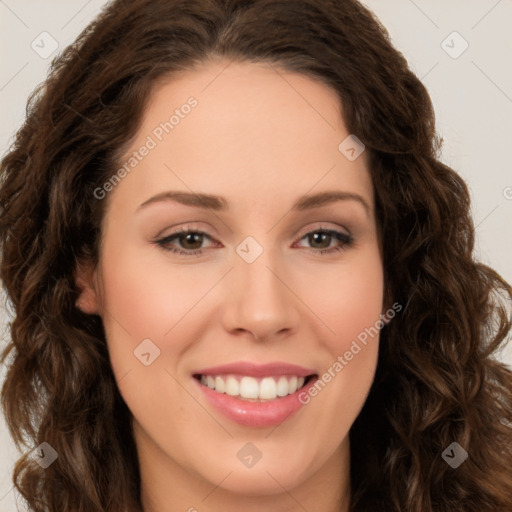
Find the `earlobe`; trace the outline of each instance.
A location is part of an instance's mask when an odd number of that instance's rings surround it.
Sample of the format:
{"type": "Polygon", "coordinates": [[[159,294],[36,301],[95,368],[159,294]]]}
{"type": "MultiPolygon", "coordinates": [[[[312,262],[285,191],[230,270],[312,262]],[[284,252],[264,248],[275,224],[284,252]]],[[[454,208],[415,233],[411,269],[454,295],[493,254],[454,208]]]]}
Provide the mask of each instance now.
{"type": "Polygon", "coordinates": [[[75,274],[75,281],[76,285],[79,290],[79,295],[75,304],[78,309],[87,314],[100,314],[101,308],[98,288],[96,280],[96,272],[92,265],[88,264],[86,265],[79,265],[79,266],[75,274]]]}

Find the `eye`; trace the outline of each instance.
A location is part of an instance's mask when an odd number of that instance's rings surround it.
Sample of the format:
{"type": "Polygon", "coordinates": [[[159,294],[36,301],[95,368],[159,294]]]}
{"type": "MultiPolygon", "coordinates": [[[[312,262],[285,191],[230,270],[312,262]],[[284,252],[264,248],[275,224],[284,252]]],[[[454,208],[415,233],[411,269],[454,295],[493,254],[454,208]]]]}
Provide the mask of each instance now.
{"type": "Polygon", "coordinates": [[[201,231],[193,229],[184,229],[182,228],[161,239],[160,239],[155,242],[165,250],[182,255],[199,255],[203,253],[201,246],[204,237],[212,239],[209,235],[201,231]],[[177,239],[185,250],[176,247],[171,244],[177,239]]]}
{"type": "MultiPolygon", "coordinates": [[[[204,253],[202,245],[205,238],[212,239],[208,234],[202,231],[194,229],[184,229],[182,228],[161,239],[156,240],[155,243],[167,251],[178,254],[188,256],[200,255],[204,253]],[[180,248],[174,245],[175,241],[179,242],[180,248]]],[[[324,229],[320,228],[306,233],[300,240],[307,239],[312,246],[309,251],[319,255],[337,252],[352,245],[354,240],[350,234],[331,229],[324,229]],[[333,247],[329,247],[334,240],[339,244],[333,247]]]]}
{"type": "Polygon", "coordinates": [[[312,244],[313,248],[311,252],[323,255],[340,251],[352,245],[354,241],[352,236],[350,234],[331,229],[324,229],[320,228],[309,232],[304,235],[300,240],[307,238],[308,242],[312,244]],[[338,246],[330,247],[332,241],[338,241],[338,246]],[[321,247],[317,247],[318,243],[321,247]]]}

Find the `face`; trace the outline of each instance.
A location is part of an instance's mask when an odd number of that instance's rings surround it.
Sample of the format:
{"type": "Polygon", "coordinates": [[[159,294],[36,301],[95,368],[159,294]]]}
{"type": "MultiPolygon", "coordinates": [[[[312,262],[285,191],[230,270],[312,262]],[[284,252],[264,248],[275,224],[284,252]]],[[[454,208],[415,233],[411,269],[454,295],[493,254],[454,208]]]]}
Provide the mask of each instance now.
{"type": "MultiPolygon", "coordinates": [[[[186,487],[193,479],[207,495],[215,484],[217,496],[226,491],[252,495],[276,493],[310,483],[319,475],[336,478],[349,454],[348,433],[365,400],[373,380],[378,352],[378,336],[352,352],[359,333],[374,325],[383,311],[383,271],[374,210],[373,188],[364,151],[358,158],[338,147],[348,136],[336,94],[330,88],[305,76],[279,71],[267,64],[211,62],[160,85],[154,90],[140,129],[120,165],[127,164],[119,184],[105,186],[107,206],[102,231],[100,262],[83,288],[82,309],[102,315],[113,369],[121,393],[133,415],[134,430],[144,481],[170,475],[186,487]],[[331,378],[310,394],[315,379],[306,381],[305,388],[293,394],[293,374],[301,371],[280,366],[264,369],[255,383],[266,377],[278,377],[276,387],[266,378],[267,389],[278,389],[281,376],[292,375],[288,398],[276,397],[265,414],[262,410],[270,404],[245,400],[207,388],[194,376],[202,370],[237,362],[294,364],[321,378],[330,368],[331,378]],[[337,200],[322,202],[303,199],[324,192],[338,193],[337,200]],[[194,205],[194,194],[217,196],[194,205]],[[173,191],[192,195],[192,200],[183,196],[173,198],[173,191]]],[[[253,387],[249,368],[217,372],[227,387],[228,373],[250,394],[253,387]]]]}

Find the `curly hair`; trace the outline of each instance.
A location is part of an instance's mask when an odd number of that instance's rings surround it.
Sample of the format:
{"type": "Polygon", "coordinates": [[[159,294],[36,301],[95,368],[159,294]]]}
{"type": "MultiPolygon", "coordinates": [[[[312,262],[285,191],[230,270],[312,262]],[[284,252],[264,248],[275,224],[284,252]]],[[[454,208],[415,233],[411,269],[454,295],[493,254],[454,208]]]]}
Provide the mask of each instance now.
{"type": "Polygon", "coordinates": [[[136,133],[154,85],[217,56],[236,61],[268,62],[283,70],[300,73],[331,86],[341,101],[345,126],[365,144],[376,198],[376,215],[383,243],[386,295],[405,307],[382,332],[377,369],[366,403],[351,428],[351,512],[417,512],[494,512],[512,510],[512,371],[495,357],[511,330],[510,303],[512,288],[492,269],[474,260],[474,233],[467,187],[459,175],[440,161],[441,139],[436,135],[434,113],[429,95],[374,15],[355,0],[116,0],[106,5],[98,17],[52,63],[47,79],[28,99],[27,117],[0,166],[0,276],[15,314],[10,327],[11,339],[1,358],[10,363],[2,390],[2,407],[15,445],[35,446],[47,441],[59,454],[58,462],[43,470],[26,454],[17,461],[12,475],[15,486],[34,512],[113,512],[142,510],[138,461],[128,410],[115,383],[100,316],[83,314],[75,305],[80,291],[74,280],[80,262],[97,260],[105,202],[96,199],[93,192],[119,167],[118,157],[136,133]],[[468,459],[455,470],[442,459],[442,452],[455,441],[469,453],[468,459]]]}

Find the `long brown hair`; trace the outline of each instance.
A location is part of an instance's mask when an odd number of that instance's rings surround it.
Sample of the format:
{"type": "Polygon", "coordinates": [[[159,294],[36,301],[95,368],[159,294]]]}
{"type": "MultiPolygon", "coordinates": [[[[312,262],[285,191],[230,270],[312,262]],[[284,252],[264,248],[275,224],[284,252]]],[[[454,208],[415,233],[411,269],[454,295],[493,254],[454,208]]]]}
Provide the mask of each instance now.
{"type": "Polygon", "coordinates": [[[101,318],[81,313],[74,305],[79,293],[73,276],[80,261],[98,261],[98,244],[105,203],[93,194],[119,168],[117,157],[136,132],[155,81],[169,78],[210,58],[263,62],[322,81],[339,94],[347,128],[366,145],[375,190],[377,220],[382,236],[387,295],[404,308],[382,332],[377,372],[365,405],[350,430],[352,511],[491,512],[512,510],[512,372],[495,358],[511,327],[507,303],[512,297],[512,289],[497,273],[473,258],[474,229],[470,215],[468,189],[456,172],[441,163],[432,105],[426,90],[372,13],[353,0],[118,0],[107,4],[101,14],[53,61],[47,81],[30,96],[26,119],[0,166],[0,210],[1,276],[14,312],[10,343],[2,355],[9,365],[1,400],[10,432],[18,446],[26,440],[31,448],[47,441],[58,453],[58,461],[43,471],[27,454],[16,463],[12,481],[34,511],[116,512],[141,510],[138,462],[130,425],[130,413],[119,392],[110,365],[101,318]],[[469,456],[456,470],[447,463],[441,454],[455,441],[469,456]]]}

